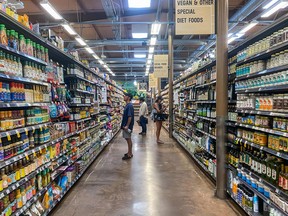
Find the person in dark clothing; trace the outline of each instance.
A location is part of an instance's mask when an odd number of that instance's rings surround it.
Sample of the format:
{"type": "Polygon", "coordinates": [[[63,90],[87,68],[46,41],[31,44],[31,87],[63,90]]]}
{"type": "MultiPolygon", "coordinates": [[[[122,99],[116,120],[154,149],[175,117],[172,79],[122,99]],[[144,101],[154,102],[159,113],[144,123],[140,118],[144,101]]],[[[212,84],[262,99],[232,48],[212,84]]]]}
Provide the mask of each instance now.
{"type": "Polygon", "coordinates": [[[162,96],[158,96],[153,106],[156,112],[154,115],[154,120],[156,123],[156,136],[157,142],[158,144],[162,144],[164,142],[160,140],[160,134],[162,126],[162,122],[166,119],[164,119],[162,114],[164,113],[166,108],[164,107],[162,103],[163,99],[162,96]]]}
{"type": "Polygon", "coordinates": [[[128,151],[122,158],[122,160],[127,160],[132,158],[133,157],[132,150],[132,142],[131,135],[133,130],[134,122],[134,108],[132,103],[131,102],[133,95],[129,93],[125,93],[124,96],[124,100],[126,103],[126,104],[123,115],[121,126],[122,130],[123,138],[126,139],[128,147],[128,151]]]}

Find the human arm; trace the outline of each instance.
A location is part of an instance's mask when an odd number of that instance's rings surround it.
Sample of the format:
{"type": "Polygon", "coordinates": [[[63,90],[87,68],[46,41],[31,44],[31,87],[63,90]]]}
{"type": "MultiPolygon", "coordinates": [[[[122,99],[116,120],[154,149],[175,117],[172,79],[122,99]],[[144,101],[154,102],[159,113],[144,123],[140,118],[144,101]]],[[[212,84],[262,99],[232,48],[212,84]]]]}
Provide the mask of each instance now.
{"type": "Polygon", "coordinates": [[[159,109],[159,105],[156,103],[154,103],[153,108],[158,112],[156,113],[160,113],[162,111],[159,109]]]}

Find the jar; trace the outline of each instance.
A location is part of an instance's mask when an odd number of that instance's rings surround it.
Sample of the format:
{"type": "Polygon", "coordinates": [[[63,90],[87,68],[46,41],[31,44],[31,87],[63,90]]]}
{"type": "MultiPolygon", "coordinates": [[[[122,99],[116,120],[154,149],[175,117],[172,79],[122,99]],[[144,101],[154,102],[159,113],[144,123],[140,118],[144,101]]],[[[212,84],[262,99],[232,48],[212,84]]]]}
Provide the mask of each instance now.
{"type": "Polygon", "coordinates": [[[45,61],[45,50],[43,46],[41,46],[41,60],[44,61],[45,61]]]}
{"type": "Polygon", "coordinates": [[[41,53],[40,45],[38,44],[37,43],[36,48],[37,58],[40,59],[41,59],[42,54],[41,53]]]}

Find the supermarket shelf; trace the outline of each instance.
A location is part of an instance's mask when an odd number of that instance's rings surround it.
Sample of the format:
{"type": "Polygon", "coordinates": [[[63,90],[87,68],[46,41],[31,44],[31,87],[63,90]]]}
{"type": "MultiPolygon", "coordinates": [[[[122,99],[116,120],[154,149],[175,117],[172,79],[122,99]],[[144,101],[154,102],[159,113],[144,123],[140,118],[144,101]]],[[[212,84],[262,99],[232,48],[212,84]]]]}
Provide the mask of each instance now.
{"type": "Polygon", "coordinates": [[[72,122],[80,123],[86,121],[91,120],[91,117],[86,118],[77,120],[69,120],[72,122]]]}
{"type": "Polygon", "coordinates": [[[284,65],[282,66],[277,67],[269,69],[268,69],[254,73],[241,76],[237,77],[236,77],[235,81],[237,81],[249,79],[258,77],[268,75],[279,72],[286,70],[288,70],[288,65],[284,65]]]}
{"type": "Polygon", "coordinates": [[[184,100],[187,102],[196,102],[196,99],[186,99],[188,100],[184,100]]]}
{"type": "Polygon", "coordinates": [[[196,117],[202,119],[207,120],[212,122],[216,122],[216,119],[214,118],[204,117],[196,115],[198,116],[196,117]]]}
{"type": "Polygon", "coordinates": [[[216,155],[213,153],[209,151],[198,143],[196,142],[195,142],[198,147],[203,150],[209,154],[213,157],[216,158],[216,155]]]}
{"type": "Polygon", "coordinates": [[[6,51],[10,52],[9,53],[14,55],[23,59],[25,59],[36,62],[36,63],[41,64],[47,66],[48,64],[46,62],[32,56],[30,56],[24,53],[9,47],[2,44],[0,44],[0,49],[6,51]]]}
{"type": "Polygon", "coordinates": [[[256,193],[259,198],[260,198],[266,203],[279,211],[284,215],[287,215],[280,207],[271,200],[265,196],[257,190],[255,189],[245,181],[238,177],[238,178],[240,181],[242,183],[252,191],[253,191],[255,195],[256,193]]]}
{"type": "Polygon", "coordinates": [[[250,216],[264,216],[260,213],[257,213],[249,211],[247,208],[242,205],[242,203],[238,202],[230,193],[228,190],[227,192],[230,197],[241,209],[245,211],[245,213],[249,215],[250,216]]]}
{"type": "Polygon", "coordinates": [[[69,75],[65,75],[65,79],[75,79],[76,78],[89,83],[94,84],[96,83],[83,77],[76,74],[67,74],[69,75]]]}
{"type": "Polygon", "coordinates": [[[196,86],[196,84],[194,84],[180,89],[181,91],[186,90],[188,90],[196,86]]]}
{"type": "Polygon", "coordinates": [[[73,103],[68,105],[70,106],[68,107],[90,107],[93,105],[91,104],[79,104],[73,103]]]}
{"type": "Polygon", "coordinates": [[[238,110],[240,109],[236,110],[236,112],[241,113],[251,114],[262,115],[272,116],[287,117],[288,115],[288,113],[283,112],[271,111],[250,110],[238,110]]]}
{"type": "Polygon", "coordinates": [[[250,57],[247,58],[243,60],[237,62],[237,66],[248,63],[254,61],[261,60],[270,57],[272,54],[285,50],[288,45],[288,42],[284,42],[284,43],[274,46],[271,48],[267,50],[250,57]]]}
{"type": "Polygon", "coordinates": [[[244,171],[252,177],[261,183],[265,183],[263,184],[266,185],[271,191],[276,193],[276,194],[281,196],[282,197],[287,201],[288,199],[288,194],[283,191],[280,189],[276,187],[262,178],[263,177],[259,177],[258,175],[243,167],[240,167],[242,171],[244,171]]]}
{"type": "Polygon", "coordinates": [[[236,122],[232,121],[229,121],[229,119],[226,123],[227,126],[232,127],[236,127],[236,122]]]}
{"type": "Polygon", "coordinates": [[[235,123],[236,126],[238,126],[251,129],[260,131],[265,132],[271,134],[273,134],[281,136],[288,137],[288,133],[283,132],[271,129],[263,128],[250,125],[243,124],[239,123],[235,123]]]}
{"type": "Polygon", "coordinates": [[[48,103],[31,103],[11,102],[10,103],[4,102],[0,102],[0,108],[19,108],[32,107],[36,107],[49,106],[50,102],[48,103]]]}
{"type": "Polygon", "coordinates": [[[196,112],[196,110],[194,109],[187,109],[184,111],[189,112],[196,112]]]}
{"type": "Polygon", "coordinates": [[[15,190],[32,178],[36,176],[37,174],[41,172],[45,169],[49,167],[51,164],[51,162],[49,162],[45,164],[40,167],[31,173],[27,176],[16,182],[12,184],[2,191],[1,191],[0,195],[0,199],[1,199],[5,196],[9,194],[11,192],[15,190]]]}
{"type": "Polygon", "coordinates": [[[233,143],[228,141],[226,144],[226,146],[236,149],[239,149],[239,145],[233,143]]]}
{"type": "MultiPolygon", "coordinates": [[[[2,74],[0,72],[0,79],[3,79],[11,81],[16,81],[25,83],[30,84],[35,84],[44,86],[48,86],[48,83],[46,82],[38,81],[27,78],[21,77],[13,76],[2,74]]],[[[0,10],[0,14],[1,16],[1,12],[0,10]]]]}
{"type": "Polygon", "coordinates": [[[204,103],[211,104],[216,104],[216,101],[204,100],[199,100],[195,102],[198,104],[204,103]]]}
{"type": "Polygon", "coordinates": [[[236,91],[237,94],[246,93],[253,93],[262,92],[260,93],[267,92],[276,92],[287,91],[288,89],[288,85],[286,84],[284,85],[276,85],[265,87],[253,88],[249,89],[237,90],[236,91]]]}
{"type": "Polygon", "coordinates": [[[91,139],[91,137],[89,137],[84,140],[78,143],[77,146],[78,147],[85,143],[91,139]]]}
{"type": "Polygon", "coordinates": [[[198,85],[197,84],[195,88],[201,88],[215,84],[216,84],[216,80],[214,80],[208,83],[198,85]]]}
{"type": "Polygon", "coordinates": [[[70,89],[70,91],[75,91],[81,93],[87,94],[94,95],[94,93],[89,91],[82,90],[78,89],[70,89]]]}
{"type": "Polygon", "coordinates": [[[265,146],[261,146],[259,145],[244,139],[240,138],[236,138],[236,141],[246,144],[250,145],[251,146],[264,151],[271,154],[284,159],[288,160],[288,154],[277,151],[269,148],[265,146]]]}
{"type": "Polygon", "coordinates": [[[215,136],[203,131],[203,130],[196,128],[196,130],[214,139],[216,139],[216,136],[215,136]]]}
{"type": "Polygon", "coordinates": [[[33,126],[24,127],[17,129],[15,129],[3,132],[0,132],[0,138],[6,137],[9,136],[18,134],[23,133],[37,129],[40,129],[48,126],[52,123],[49,122],[47,123],[40,124],[33,126]]]}

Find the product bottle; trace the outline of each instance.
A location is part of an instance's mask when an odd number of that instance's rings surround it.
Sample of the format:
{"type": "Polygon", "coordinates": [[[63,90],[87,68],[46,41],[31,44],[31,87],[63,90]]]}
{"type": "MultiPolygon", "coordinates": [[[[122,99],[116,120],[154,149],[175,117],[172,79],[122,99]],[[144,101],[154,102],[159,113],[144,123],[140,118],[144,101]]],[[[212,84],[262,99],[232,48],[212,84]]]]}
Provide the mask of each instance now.
{"type": "Polygon", "coordinates": [[[279,174],[278,185],[280,188],[283,188],[284,179],[285,173],[285,168],[284,164],[281,164],[281,170],[279,174]]]}
{"type": "Polygon", "coordinates": [[[25,187],[23,184],[20,188],[22,200],[22,205],[25,206],[27,201],[26,192],[25,187]]]}
{"type": "Polygon", "coordinates": [[[283,190],[287,192],[288,190],[288,166],[285,166],[285,172],[283,180],[283,190]]]}
{"type": "Polygon", "coordinates": [[[254,195],[253,200],[253,212],[258,213],[259,212],[259,208],[258,197],[255,193],[254,195]]]}
{"type": "Polygon", "coordinates": [[[22,202],[22,198],[20,189],[17,189],[16,192],[17,208],[18,209],[22,208],[23,204],[22,202]]]}
{"type": "Polygon", "coordinates": [[[276,187],[278,184],[278,180],[281,166],[283,163],[283,161],[279,158],[275,160],[271,167],[271,183],[275,185],[276,187]]]}

